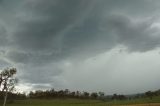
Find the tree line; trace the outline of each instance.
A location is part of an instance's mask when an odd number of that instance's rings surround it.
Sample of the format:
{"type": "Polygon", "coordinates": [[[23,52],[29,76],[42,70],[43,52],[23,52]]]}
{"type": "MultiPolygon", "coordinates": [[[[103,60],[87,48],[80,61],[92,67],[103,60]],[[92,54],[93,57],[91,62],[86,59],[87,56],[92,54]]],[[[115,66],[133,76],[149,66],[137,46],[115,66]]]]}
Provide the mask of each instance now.
{"type": "Polygon", "coordinates": [[[28,96],[28,97],[32,99],[36,98],[35,99],[39,98],[43,98],[47,99],[52,98],[72,98],[87,99],[95,99],[104,97],[105,94],[102,92],[94,92],[90,93],[85,91],[84,92],[76,91],[69,91],[69,89],[61,90],[55,91],[57,90],[52,89],[50,90],[46,90],[44,91],[40,90],[34,91],[36,92],[31,91],[28,96]]]}
{"type": "Polygon", "coordinates": [[[154,91],[148,91],[144,93],[133,95],[123,95],[115,94],[108,96],[106,96],[104,92],[94,92],[90,93],[85,91],[82,92],[78,91],[70,91],[69,89],[61,90],[49,89],[51,90],[42,90],[30,91],[29,94],[21,93],[17,93],[13,92],[14,90],[15,84],[16,84],[18,80],[15,77],[16,72],[17,72],[16,68],[6,68],[0,72],[0,100],[4,100],[3,105],[4,106],[6,105],[7,98],[8,98],[8,102],[13,102],[14,100],[21,99],[53,99],[57,98],[62,99],[68,98],[83,99],[92,99],[107,100],[128,100],[138,98],[142,98],[147,97],[151,99],[155,96],[160,96],[160,90],[154,91]]]}
{"type": "MultiPolygon", "coordinates": [[[[80,99],[91,99],[108,100],[127,100],[139,98],[146,98],[146,97],[151,99],[156,96],[160,96],[160,90],[152,91],[148,91],[144,93],[132,95],[113,94],[113,95],[108,96],[103,92],[94,92],[90,93],[85,91],[82,92],[78,91],[70,91],[69,89],[61,90],[49,89],[51,90],[41,90],[31,91],[27,94],[23,93],[18,93],[8,92],[8,100],[11,101],[14,99],[20,99],[18,100],[25,99],[63,99],[67,98],[80,99]]],[[[0,98],[1,100],[4,99],[3,94],[4,93],[0,92],[0,98]]]]}

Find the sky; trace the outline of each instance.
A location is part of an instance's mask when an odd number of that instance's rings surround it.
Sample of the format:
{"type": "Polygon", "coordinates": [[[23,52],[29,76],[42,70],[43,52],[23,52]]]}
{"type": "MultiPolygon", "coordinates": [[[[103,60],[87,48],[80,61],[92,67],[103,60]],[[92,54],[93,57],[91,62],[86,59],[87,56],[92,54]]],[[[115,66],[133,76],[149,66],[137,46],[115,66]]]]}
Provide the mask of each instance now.
{"type": "Polygon", "coordinates": [[[18,72],[16,77],[19,79],[18,90],[23,91],[42,89],[42,90],[54,88],[58,90],[61,89],[69,89],[72,91],[77,91],[75,90],[94,92],[102,91],[108,94],[112,94],[116,93],[121,94],[129,94],[145,92],[149,90],[156,90],[160,89],[159,79],[160,81],[160,13],[159,15],[160,7],[160,0],[0,0],[0,69],[3,69],[7,67],[16,67],[18,72]]]}

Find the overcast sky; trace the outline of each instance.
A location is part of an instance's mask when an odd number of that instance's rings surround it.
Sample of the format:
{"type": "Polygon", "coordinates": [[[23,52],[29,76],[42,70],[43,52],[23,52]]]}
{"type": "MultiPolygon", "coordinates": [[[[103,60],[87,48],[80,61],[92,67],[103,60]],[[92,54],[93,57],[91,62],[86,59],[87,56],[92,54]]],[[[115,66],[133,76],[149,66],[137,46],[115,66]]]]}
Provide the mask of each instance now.
{"type": "Polygon", "coordinates": [[[26,91],[30,90],[55,88],[56,89],[65,89],[85,91],[102,91],[107,94],[111,94],[115,93],[124,94],[141,93],[150,90],[155,90],[160,89],[160,30],[160,0],[0,0],[0,68],[3,69],[6,67],[16,67],[18,71],[17,76],[20,80],[18,89],[26,91]]]}

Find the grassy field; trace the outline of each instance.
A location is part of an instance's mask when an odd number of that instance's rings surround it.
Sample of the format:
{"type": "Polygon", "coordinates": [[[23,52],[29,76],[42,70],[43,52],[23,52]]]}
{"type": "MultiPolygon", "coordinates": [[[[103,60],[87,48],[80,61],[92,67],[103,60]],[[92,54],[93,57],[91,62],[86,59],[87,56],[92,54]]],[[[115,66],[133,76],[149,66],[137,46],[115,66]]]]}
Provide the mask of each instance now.
{"type": "Polygon", "coordinates": [[[118,101],[113,101],[107,102],[107,101],[105,102],[97,100],[86,100],[70,99],[60,99],[46,100],[42,99],[44,100],[23,100],[15,101],[15,102],[11,104],[7,104],[7,106],[114,106],[118,105],[127,106],[129,105],[134,106],[160,106],[160,97],[155,97],[151,100],[147,98],[139,99],[130,100],[118,101]]]}

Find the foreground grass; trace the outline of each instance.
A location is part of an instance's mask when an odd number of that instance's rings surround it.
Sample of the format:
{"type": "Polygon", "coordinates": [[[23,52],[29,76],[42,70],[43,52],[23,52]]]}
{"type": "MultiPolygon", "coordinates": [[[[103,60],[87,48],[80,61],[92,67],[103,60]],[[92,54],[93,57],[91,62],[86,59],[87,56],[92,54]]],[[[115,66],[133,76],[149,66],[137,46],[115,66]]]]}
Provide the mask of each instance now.
{"type": "Polygon", "coordinates": [[[63,99],[65,100],[61,99],[46,100],[37,100],[33,99],[35,100],[22,100],[16,101],[12,104],[7,104],[7,106],[98,106],[95,104],[101,103],[101,101],[93,100],[85,100],[71,99],[63,99]]]}
{"type": "Polygon", "coordinates": [[[160,106],[160,104],[151,104],[154,103],[160,103],[160,97],[155,97],[151,100],[147,98],[135,99],[131,100],[115,101],[108,101],[104,102],[99,100],[87,100],[71,99],[60,99],[44,100],[45,99],[39,100],[41,99],[37,100],[23,100],[15,101],[15,102],[11,104],[7,104],[7,106],[111,106],[120,105],[125,106],[129,105],[138,106],[160,106]],[[141,105],[137,105],[138,104],[142,104],[141,105]],[[135,104],[136,104],[136,105],[132,105],[135,104]]]}

